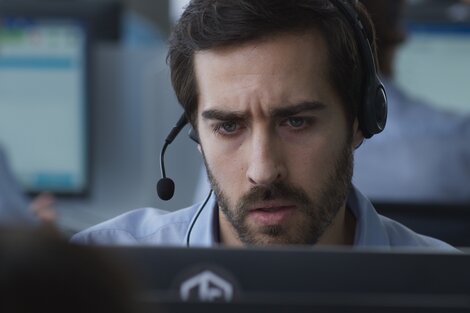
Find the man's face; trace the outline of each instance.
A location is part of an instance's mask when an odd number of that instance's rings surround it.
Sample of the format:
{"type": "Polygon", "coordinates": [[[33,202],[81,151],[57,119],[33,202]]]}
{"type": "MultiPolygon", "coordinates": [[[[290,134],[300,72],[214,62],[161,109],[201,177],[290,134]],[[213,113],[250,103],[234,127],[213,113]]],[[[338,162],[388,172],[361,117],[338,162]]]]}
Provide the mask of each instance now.
{"type": "Polygon", "coordinates": [[[315,244],[332,222],[339,210],[343,209],[352,174],[352,150],[360,137],[347,126],[345,113],[341,106],[339,97],[327,80],[327,47],[322,37],[315,33],[304,34],[282,34],[260,41],[199,52],[195,56],[195,68],[198,87],[198,100],[197,123],[201,146],[212,187],[216,194],[220,211],[219,217],[222,237],[232,237],[243,244],[315,244]]]}

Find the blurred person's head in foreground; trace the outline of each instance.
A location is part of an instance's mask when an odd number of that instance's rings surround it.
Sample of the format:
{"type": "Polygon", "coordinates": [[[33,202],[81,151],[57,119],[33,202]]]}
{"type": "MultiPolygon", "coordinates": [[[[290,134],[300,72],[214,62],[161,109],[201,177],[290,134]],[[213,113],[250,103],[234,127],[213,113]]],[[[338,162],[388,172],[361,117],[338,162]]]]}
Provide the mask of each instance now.
{"type": "Polygon", "coordinates": [[[51,229],[11,229],[1,228],[0,233],[0,292],[2,301],[0,301],[0,313],[42,312],[98,312],[127,313],[132,312],[132,290],[130,280],[117,265],[99,251],[90,247],[72,245],[51,229]]]}

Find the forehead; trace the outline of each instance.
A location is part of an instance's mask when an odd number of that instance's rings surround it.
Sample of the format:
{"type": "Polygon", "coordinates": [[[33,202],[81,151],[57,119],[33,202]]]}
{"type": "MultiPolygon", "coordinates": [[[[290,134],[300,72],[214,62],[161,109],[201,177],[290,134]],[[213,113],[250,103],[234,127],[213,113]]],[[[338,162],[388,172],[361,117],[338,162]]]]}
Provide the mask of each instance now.
{"type": "Polygon", "coordinates": [[[198,94],[198,111],[203,107],[228,104],[245,104],[254,98],[263,103],[282,103],[318,100],[328,92],[333,92],[327,79],[328,63],[328,50],[324,39],[319,32],[313,30],[308,32],[278,34],[258,40],[245,43],[201,51],[195,54],[194,62],[198,94]]]}

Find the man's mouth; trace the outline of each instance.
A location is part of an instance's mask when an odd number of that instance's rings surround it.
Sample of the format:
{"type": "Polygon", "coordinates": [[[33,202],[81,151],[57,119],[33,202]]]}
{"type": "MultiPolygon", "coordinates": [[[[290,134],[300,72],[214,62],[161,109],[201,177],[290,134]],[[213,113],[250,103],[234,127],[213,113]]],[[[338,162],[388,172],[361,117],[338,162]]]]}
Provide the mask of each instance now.
{"type": "Polygon", "coordinates": [[[250,209],[249,214],[250,218],[253,219],[256,224],[265,225],[275,225],[284,223],[295,211],[297,207],[293,204],[289,203],[263,202],[265,203],[259,203],[254,206],[250,209]]]}

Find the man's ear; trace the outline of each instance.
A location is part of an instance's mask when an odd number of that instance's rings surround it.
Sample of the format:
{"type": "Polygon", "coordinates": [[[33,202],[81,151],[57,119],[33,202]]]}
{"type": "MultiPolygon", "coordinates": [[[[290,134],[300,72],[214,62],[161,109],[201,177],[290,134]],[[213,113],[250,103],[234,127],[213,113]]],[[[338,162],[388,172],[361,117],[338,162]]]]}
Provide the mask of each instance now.
{"type": "Polygon", "coordinates": [[[202,153],[202,149],[200,143],[199,137],[197,132],[192,125],[190,129],[188,136],[189,134],[190,139],[197,143],[197,147],[200,153],[202,153]]]}
{"type": "Polygon", "coordinates": [[[352,148],[355,149],[359,148],[362,144],[364,140],[364,138],[361,128],[360,130],[358,119],[356,118],[353,123],[352,131],[353,133],[352,144],[352,148]]]}

